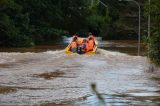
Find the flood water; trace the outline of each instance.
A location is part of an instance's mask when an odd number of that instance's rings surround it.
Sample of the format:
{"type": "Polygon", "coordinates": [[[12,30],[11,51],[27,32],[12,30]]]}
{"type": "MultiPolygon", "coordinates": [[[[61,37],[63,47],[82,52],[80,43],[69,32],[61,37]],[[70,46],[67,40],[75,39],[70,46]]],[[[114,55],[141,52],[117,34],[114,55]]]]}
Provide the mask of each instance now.
{"type": "MultiPolygon", "coordinates": [[[[128,105],[156,105],[160,104],[160,79],[155,75],[151,73],[145,72],[146,67],[148,66],[146,57],[143,56],[137,56],[137,45],[136,41],[102,41],[99,37],[99,47],[96,54],[91,56],[87,55],[66,55],[63,50],[67,44],[70,40],[70,38],[65,38],[63,42],[59,42],[53,45],[49,46],[38,46],[31,48],[24,48],[18,49],[8,48],[10,49],[2,48],[0,50],[0,105],[30,105],[53,106],[104,106],[117,105],[121,106],[128,105]],[[95,90],[90,85],[94,83],[96,85],[95,90]],[[104,99],[98,99],[98,96],[96,92],[104,99]]],[[[141,52],[141,55],[145,53],[141,52]]]]}

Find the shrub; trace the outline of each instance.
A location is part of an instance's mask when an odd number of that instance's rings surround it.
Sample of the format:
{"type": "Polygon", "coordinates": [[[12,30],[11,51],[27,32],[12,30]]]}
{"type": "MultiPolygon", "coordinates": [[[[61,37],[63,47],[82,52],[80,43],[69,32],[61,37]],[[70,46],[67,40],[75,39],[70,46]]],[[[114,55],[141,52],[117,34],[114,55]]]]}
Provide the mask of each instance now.
{"type": "Polygon", "coordinates": [[[160,33],[155,33],[154,36],[148,37],[145,39],[145,41],[147,45],[147,53],[152,62],[153,62],[157,65],[160,66],[160,33]]]}

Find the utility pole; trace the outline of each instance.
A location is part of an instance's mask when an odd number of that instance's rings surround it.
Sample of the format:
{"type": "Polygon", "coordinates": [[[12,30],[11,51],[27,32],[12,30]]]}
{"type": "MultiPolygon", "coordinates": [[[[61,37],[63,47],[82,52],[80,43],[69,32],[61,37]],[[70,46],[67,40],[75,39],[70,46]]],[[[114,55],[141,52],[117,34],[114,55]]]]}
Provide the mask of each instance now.
{"type": "Polygon", "coordinates": [[[108,5],[107,5],[100,0],[98,0],[99,2],[100,3],[105,7],[107,8],[107,15],[109,12],[108,5]]]}
{"type": "Polygon", "coordinates": [[[141,18],[140,20],[141,14],[141,10],[140,6],[138,2],[135,3],[138,5],[139,9],[139,31],[138,44],[138,57],[140,54],[140,46],[141,34],[141,27],[140,29],[141,23],[141,18]]]}
{"type": "Polygon", "coordinates": [[[99,2],[100,3],[108,9],[108,6],[100,0],[98,0],[99,2]]]}
{"type": "MultiPolygon", "coordinates": [[[[100,3],[101,4],[105,7],[107,8],[107,13],[109,13],[108,5],[107,5],[103,2],[101,0],[97,0],[97,5],[100,3]]],[[[94,0],[91,0],[91,6],[93,6],[94,2],[94,0]]]]}
{"type": "Polygon", "coordinates": [[[93,0],[91,0],[91,6],[93,6],[93,0]]]}
{"type": "Polygon", "coordinates": [[[148,37],[150,37],[150,26],[151,28],[150,19],[150,0],[148,1],[149,3],[149,9],[148,22],[148,37]]]}
{"type": "Polygon", "coordinates": [[[139,10],[139,19],[138,17],[139,23],[138,21],[139,25],[138,24],[139,28],[137,29],[139,29],[138,32],[138,57],[140,54],[140,47],[141,33],[141,27],[140,29],[141,23],[141,17],[140,19],[141,15],[141,9],[140,5],[137,1],[133,0],[118,0],[120,1],[124,1],[133,2],[138,6],[139,10]]]}

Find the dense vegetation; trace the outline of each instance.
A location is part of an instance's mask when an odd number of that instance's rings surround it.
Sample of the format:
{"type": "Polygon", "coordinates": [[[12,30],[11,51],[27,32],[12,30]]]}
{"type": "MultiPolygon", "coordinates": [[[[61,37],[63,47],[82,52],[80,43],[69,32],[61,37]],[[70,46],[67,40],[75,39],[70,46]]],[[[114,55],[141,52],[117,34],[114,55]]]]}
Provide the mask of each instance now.
{"type": "Polygon", "coordinates": [[[152,61],[153,62],[160,66],[160,10],[159,12],[160,8],[160,0],[151,0],[151,1],[150,5],[147,1],[146,4],[146,8],[145,6],[146,14],[147,17],[150,13],[151,17],[151,36],[147,37],[146,40],[148,55],[152,61]]]}
{"type": "MultiPolygon", "coordinates": [[[[106,39],[137,39],[137,21],[135,25],[134,19],[136,22],[138,18],[132,17],[132,14],[137,14],[137,7],[133,4],[125,4],[128,2],[123,2],[121,3],[116,0],[102,0],[106,5],[107,3],[107,8],[101,4],[98,0],[84,0],[26,0],[0,0],[0,46],[9,47],[17,47],[30,46],[41,43],[50,42],[60,38],[64,35],[71,35],[76,32],[83,33],[93,32],[96,36],[102,36],[106,39]],[[128,14],[134,9],[135,10],[128,19],[128,14]],[[130,11],[124,11],[128,9],[130,11]],[[125,22],[126,19],[126,24],[125,22]]],[[[138,17],[138,15],[135,16],[138,17]]]]}
{"type": "Polygon", "coordinates": [[[15,0],[0,0],[0,46],[9,47],[16,47],[31,46],[35,44],[53,41],[59,38],[63,35],[74,34],[72,33],[79,32],[87,32],[91,31],[97,33],[95,34],[99,34],[104,22],[105,23],[108,22],[108,17],[106,13],[106,9],[104,8],[99,8],[96,4],[97,0],[91,5],[90,1],[86,2],[86,0],[72,0],[74,1],[68,0],[15,0]],[[99,13],[98,9],[104,10],[102,11],[104,12],[99,13]]]}

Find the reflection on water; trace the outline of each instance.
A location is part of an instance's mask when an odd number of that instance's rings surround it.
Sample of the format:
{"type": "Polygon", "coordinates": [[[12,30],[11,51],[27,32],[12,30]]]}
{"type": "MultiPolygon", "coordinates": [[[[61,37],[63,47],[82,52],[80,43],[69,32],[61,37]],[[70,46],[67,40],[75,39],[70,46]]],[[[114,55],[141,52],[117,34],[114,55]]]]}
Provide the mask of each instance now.
{"type": "MultiPolygon", "coordinates": [[[[98,92],[103,96],[106,105],[144,105],[158,105],[160,100],[160,80],[149,73],[145,73],[144,71],[146,59],[145,57],[137,56],[132,56],[127,54],[111,51],[106,51],[108,50],[110,46],[115,47],[124,48],[128,47],[132,48],[136,48],[136,42],[127,42],[121,41],[117,42],[111,41],[101,41],[98,46],[102,48],[105,47],[107,50],[102,49],[98,49],[97,54],[89,56],[87,55],[66,55],[62,49],[64,49],[65,45],[60,43],[53,46],[39,46],[32,48],[26,49],[17,49],[18,52],[14,52],[10,51],[12,49],[1,49],[0,56],[0,105],[39,105],[46,106],[50,105],[57,106],[97,106],[104,105],[98,100],[96,95],[92,91],[90,85],[92,83],[96,83],[98,92]],[[34,50],[31,52],[28,50],[34,50]]],[[[65,43],[66,44],[70,41],[68,37],[65,43]]]]}

